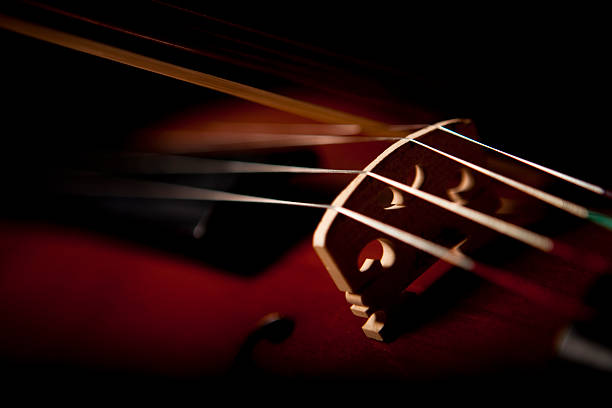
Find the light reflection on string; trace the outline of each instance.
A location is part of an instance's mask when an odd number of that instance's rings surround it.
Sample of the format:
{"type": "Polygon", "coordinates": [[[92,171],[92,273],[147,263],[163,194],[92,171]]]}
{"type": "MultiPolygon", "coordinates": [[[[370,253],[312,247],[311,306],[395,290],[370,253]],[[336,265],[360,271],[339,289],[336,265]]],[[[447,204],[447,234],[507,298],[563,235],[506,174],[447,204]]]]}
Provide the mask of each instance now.
{"type": "Polygon", "coordinates": [[[126,173],[147,174],[199,174],[268,173],[321,174],[351,174],[355,175],[364,174],[377,180],[444,209],[524,243],[539,250],[551,253],[571,262],[576,263],[593,270],[602,271],[609,267],[609,263],[607,259],[595,254],[587,253],[582,253],[564,244],[516,225],[442,198],[367,170],[328,169],[226,160],[207,159],[179,156],[162,156],[146,154],[125,154],[115,158],[109,167],[117,171],[126,173]]]}
{"type": "Polygon", "coordinates": [[[174,199],[273,204],[329,210],[334,211],[442,260],[472,273],[491,283],[573,319],[583,319],[591,316],[593,311],[576,299],[563,295],[506,271],[477,262],[463,254],[349,209],[333,205],[284,200],[238,194],[215,190],[148,181],[121,180],[119,184],[112,186],[106,185],[96,185],[88,189],[81,185],[78,193],[90,196],[108,196],[129,198],[174,199]]]}
{"type": "Polygon", "coordinates": [[[496,152],[530,166],[568,182],[583,188],[601,195],[606,195],[611,197],[610,192],[607,192],[604,188],[560,172],[508,153],[468,137],[462,134],[440,125],[439,129],[448,133],[496,152]]]}

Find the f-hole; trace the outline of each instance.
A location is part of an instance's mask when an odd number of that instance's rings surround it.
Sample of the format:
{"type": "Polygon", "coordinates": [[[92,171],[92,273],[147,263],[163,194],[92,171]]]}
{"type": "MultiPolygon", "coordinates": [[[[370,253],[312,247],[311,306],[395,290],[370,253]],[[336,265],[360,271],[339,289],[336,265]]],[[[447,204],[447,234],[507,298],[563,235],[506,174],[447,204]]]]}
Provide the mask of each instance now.
{"type": "Polygon", "coordinates": [[[360,252],[357,260],[358,266],[360,272],[365,272],[371,268],[377,260],[379,261],[382,267],[386,269],[391,267],[394,264],[396,257],[392,244],[388,239],[383,238],[379,238],[369,242],[360,252]]]}

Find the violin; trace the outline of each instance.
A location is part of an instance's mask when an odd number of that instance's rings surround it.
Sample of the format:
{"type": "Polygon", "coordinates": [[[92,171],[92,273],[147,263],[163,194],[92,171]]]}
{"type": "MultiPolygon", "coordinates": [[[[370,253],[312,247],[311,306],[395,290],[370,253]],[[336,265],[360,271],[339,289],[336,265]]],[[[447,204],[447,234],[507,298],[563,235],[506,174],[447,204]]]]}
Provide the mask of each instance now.
{"type": "MultiPolygon", "coordinates": [[[[526,65],[541,63],[536,47],[494,61],[487,43],[472,42],[476,52],[436,47],[436,40],[405,44],[403,20],[386,14],[355,20],[306,12],[304,20],[208,11],[185,2],[142,1],[132,11],[116,4],[71,5],[65,2],[25,1],[1,6],[0,25],[6,50],[2,79],[11,106],[2,114],[8,137],[3,176],[7,194],[3,204],[0,294],[1,358],[18,379],[135,379],[149,381],[300,382],[306,380],[408,386],[545,379],[555,384],[586,379],[605,382],[610,372],[609,287],[610,198],[604,149],[598,149],[601,120],[581,84],[600,81],[592,69],[547,71],[556,61],[519,73],[526,65]],[[576,78],[558,89],[559,79],[571,71],[576,78]]],[[[431,34],[433,28],[411,25],[411,39],[431,34]]],[[[458,26],[436,31],[445,40],[458,26]]],[[[595,65],[581,48],[582,61],[595,65]]]]}

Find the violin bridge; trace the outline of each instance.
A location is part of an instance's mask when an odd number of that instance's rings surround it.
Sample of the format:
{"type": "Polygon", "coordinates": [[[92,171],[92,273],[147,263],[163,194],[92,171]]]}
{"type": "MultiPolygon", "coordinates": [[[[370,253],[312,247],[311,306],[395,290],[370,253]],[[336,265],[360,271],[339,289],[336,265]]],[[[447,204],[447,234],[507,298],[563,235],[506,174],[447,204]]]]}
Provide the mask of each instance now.
{"type": "Polygon", "coordinates": [[[361,317],[367,318],[370,316],[371,312],[370,308],[368,306],[352,305],[351,305],[350,309],[354,315],[361,317]]]}
{"type": "MultiPolygon", "coordinates": [[[[398,242],[333,210],[327,210],[314,233],[313,246],[338,289],[344,293],[353,315],[367,320],[361,328],[367,337],[382,341],[392,325],[405,317],[400,311],[407,292],[419,295],[450,269],[444,261],[432,268],[438,260],[405,244],[398,242]]],[[[450,248],[460,246],[463,251],[491,237],[481,227],[448,211],[402,191],[389,190],[388,186],[366,174],[358,174],[334,201],[333,205],[347,208],[450,248]]],[[[499,206],[499,198],[490,188],[491,180],[478,174],[471,175],[459,164],[407,140],[400,140],[379,155],[365,170],[447,199],[449,191],[456,195],[461,191],[460,204],[482,211],[493,213],[499,206]]],[[[436,129],[418,137],[426,143],[450,151],[460,152],[463,159],[485,165],[485,157],[480,148],[436,129]]],[[[461,133],[475,137],[474,125],[462,123],[456,126],[461,133]]]]}

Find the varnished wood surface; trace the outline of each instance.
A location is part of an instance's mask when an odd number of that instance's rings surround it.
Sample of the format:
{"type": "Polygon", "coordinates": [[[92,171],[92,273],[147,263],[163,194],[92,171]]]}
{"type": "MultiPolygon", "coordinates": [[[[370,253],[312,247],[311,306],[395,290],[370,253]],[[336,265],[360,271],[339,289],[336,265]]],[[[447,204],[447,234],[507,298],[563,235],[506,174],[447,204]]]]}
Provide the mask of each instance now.
{"type": "MultiPolygon", "coordinates": [[[[7,361],[96,373],[118,373],[188,379],[227,375],[242,343],[264,315],[276,311],[295,320],[295,331],[280,345],[261,341],[253,351],[252,358],[260,374],[286,379],[337,380],[447,380],[463,376],[494,375],[523,370],[537,372],[544,370],[554,361],[552,348],[560,329],[568,322],[523,299],[482,283],[463,272],[455,271],[433,291],[423,303],[416,303],[406,316],[409,323],[405,332],[391,343],[375,342],[362,335],[360,327],[363,321],[349,312],[347,303],[334,287],[327,273],[307,241],[292,250],[262,276],[246,281],[188,261],[151,252],[145,248],[119,243],[74,230],[50,226],[4,223],[2,230],[2,340],[1,356],[7,361]]],[[[524,275],[573,295],[580,295],[588,286],[591,277],[554,261],[555,273],[545,275],[535,266],[542,261],[529,255],[512,262],[512,267],[524,275]],[[571,287],[563,284],[572,279],[571,287]]],[[[578,240],[591,235],[592,231],[577,233],[578,240]]]]}

